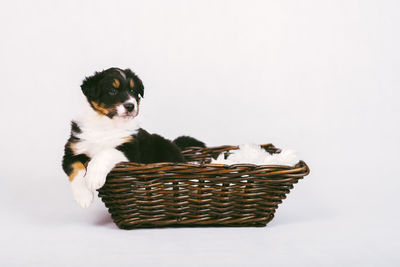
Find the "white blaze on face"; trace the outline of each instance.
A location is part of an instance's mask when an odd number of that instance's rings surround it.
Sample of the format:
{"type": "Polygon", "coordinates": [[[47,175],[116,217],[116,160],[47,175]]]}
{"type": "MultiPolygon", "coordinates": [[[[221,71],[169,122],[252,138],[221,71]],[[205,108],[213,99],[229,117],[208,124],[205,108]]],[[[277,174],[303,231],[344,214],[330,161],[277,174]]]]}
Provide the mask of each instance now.
{"type": "Polygon", "coordinates": [[[126,80],[126,76],[124,72],[122,70],[118,69],[116,70],[120,73],[124,80],[126,80]]]}
{"type": "Polygon", "coordinates": [[[116,108],[118,116],[122,116],[126,113],[126,109],[124,108],[123,104],[121,104],[116,107],[116,108]]]}
{"type": "Polygon", "coordinates": [[[121,104],[116,107],[118,116],[125,116],[129,115],[133,117],[136,117],[138,114],[138,104],[135,98],[131,97],[128,100],[121,104]],[[132,112],[128,112],[124,106],[124,104],[128,104],[126,103],[132,103],[134,106],[134,108],[132,112]]]}

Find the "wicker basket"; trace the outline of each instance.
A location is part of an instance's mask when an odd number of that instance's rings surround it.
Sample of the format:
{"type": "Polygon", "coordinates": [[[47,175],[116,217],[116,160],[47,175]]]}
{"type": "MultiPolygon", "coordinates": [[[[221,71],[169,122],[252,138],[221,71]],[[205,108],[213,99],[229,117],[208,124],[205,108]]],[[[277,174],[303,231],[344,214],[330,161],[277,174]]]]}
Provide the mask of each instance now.
{"type": "MultiPolygon", "coordinates": [[[[238,146],[222,146],[211,148],[190,148],[182,152],[187,160],[197,164],[179,163],[156,163],[152,164],[122,163],[117,165],[108,176],[106,184],[99,190],[99,194],[111,214],[114,221],[119,228],[126,229],[153,227],[178,226],[265,226],[273,217],[278,206],[290,191],[295,183],[309,173],[309,168],[302,160],[294,167],[282,166],[242,164],[231,165],[209,164],[211,158],[215,158],[223,151],[227,156],[231,150],[238,149],[238,146]]],[[[278,153],[281,151],[270,144],[261,146],[270,153],[278,153]]]]}

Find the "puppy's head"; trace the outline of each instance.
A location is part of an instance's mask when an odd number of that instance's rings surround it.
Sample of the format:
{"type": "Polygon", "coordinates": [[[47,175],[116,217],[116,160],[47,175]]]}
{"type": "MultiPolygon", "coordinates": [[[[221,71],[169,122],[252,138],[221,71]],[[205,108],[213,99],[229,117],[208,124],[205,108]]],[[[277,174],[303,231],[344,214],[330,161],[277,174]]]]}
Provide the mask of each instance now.
{"type": "Polygon", "coordinates": [[[116,116],[124,118],[133,118],[138,116],[140,99],[143,98],[144,92],[144,88],[141,80],[129,69],[110,68],[96,73],[92,76],[86,77],[81,86],[83,92],[91,106],[98,114],[112,118],[116,116]]]}

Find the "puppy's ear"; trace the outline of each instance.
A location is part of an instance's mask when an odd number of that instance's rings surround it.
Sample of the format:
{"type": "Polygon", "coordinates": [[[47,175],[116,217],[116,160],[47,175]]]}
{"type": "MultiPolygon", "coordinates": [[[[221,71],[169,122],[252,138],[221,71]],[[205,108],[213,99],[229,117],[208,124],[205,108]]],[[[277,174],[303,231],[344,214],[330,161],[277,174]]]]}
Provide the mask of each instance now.
{"type": "Polygon", "coordinates": [[[97,88],[98,84],[103,77],[103,72],[95,72],[95,74],[91,76],[85,78],[82,83],[81,87],[82,91],[87,98],[89,99],[93,99],[97,98],[98,94],[98,92],[97,88]]]}
{"type": "Polygon", "coordinates": [[[135,79],[136,77],[135,81],[136,79],[135,83],[137,87],[137,89],[139,93],[142,98],[144,97],[144,87],[142,82],[141,79],[136,76],[135,79]]]}
{"type": "Polygon", "coordinates": [[[133,72],[129,69],[125,69],[124,72],[132,76],[133,76],[135,87],[138,91],[139,94],[143,99],[144,95],[144,87],[142,82],[140,78],[133,72]]]}

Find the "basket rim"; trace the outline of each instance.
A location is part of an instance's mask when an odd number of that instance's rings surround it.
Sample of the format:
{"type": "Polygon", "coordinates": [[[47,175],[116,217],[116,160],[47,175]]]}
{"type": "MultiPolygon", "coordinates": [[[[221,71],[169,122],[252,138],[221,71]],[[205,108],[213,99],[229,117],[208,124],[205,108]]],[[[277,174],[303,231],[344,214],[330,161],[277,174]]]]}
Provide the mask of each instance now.
{"type": "MultiPolygon", "coordinates": [[[[185,168],[194,168],[198,169],[205,168],[224,169],[247,168],[251,169],[262,168],[267,168],[274,169],[281,172],[283,171],[287,171],[290,173],[296,173],[300,172],[305,176],[309,174],[310,170],[307,164],[303,160],[299,160],[299,161],[295,166],[281,165],[271,165],[273,164],[260,165],[247,163],[231,164],[201,163],[200,164],[187,162],[186,163],[166,162],[149,163],[125,162],[118,163],[114,168],[113,171],[124,170],[128,167],[129,168],[142,168],[146,169],[175,167],[180,169],[185,168]]],[[[194,150],[207,152],[212,151],[220,151],[219,153],[226,151],[239,149],[239,146],[223,145],[224,146],[204,147],[206,148],[198,147],[189,147],[182,151],[182,153],[189,152],[194,150]]],[[[272,143],[270,143],[259,145],[264,148],[270,148],[275,150],[274,154],[275,153],[280,153],[282,149],[276,148],[272,143]]]]}
{"type": "Polygon", "coordinates": [[[307,165],[303,160],[299,160],[299,161],[295,166],[266,164],[262,165],[253,164],[249,163],[227,164],[211,163],[202,163],[198,164],[194,163],[183,163],[167,162],[147,163],[128,162],[130,161],[117,163],[115,167],[130,166],[139,166],[137,167],[152,166],[154,167],[159,166],[169,166],[192,167],[222,167],[227,168],[246,167],[250,167],[254,168],[261,167],[282,168],[287,169],[293,169],[298,168],[299,165],[307,165]]]}
{"type": "Polygon", "coordinates": [[[246,163],[240,164],[231,164],[233,165],[219,164],[205,163],[201,164],[189,163],[182,163],[166,162],[143,164],[145,163],[127,162],[123,162],[119,163],[115,166],[113,170],[116,170],[128,167],[151,168],[171,167],[188,168],[207,168],[209,167],[214,168],[233,169],[242,167],[245,168],[262,168],[281,169],[295,171],[293,170],[299,171],[306,170],[307,174],[309,173],[309,168],[307,164],[301,159],[295,166],[279,165],[267,165],[245,164],[246,163]]]}

